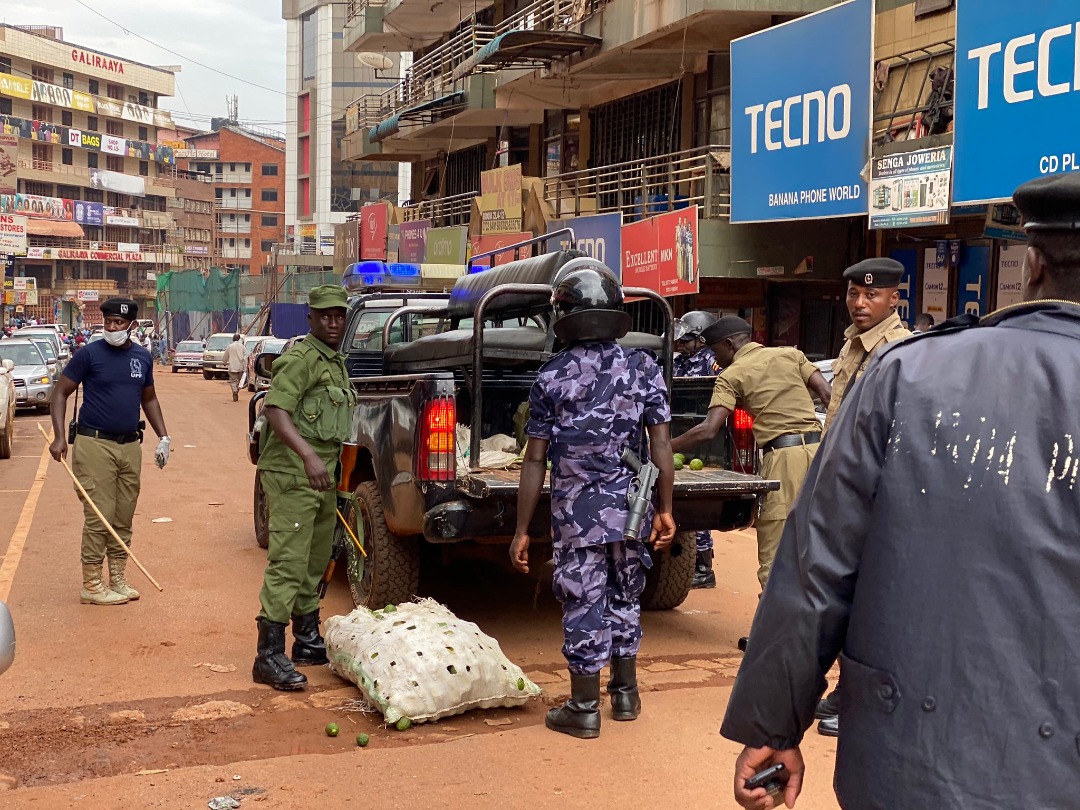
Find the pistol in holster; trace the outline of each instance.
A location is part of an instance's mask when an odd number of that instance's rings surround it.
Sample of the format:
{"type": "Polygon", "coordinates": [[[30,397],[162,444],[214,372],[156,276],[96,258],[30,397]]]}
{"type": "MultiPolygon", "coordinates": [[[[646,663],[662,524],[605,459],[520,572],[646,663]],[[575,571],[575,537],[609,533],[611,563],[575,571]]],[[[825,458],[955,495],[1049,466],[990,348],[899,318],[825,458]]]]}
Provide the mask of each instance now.
{"type": "Polygon", "coordinates": [[[632,450],[628,449],[623,452],[622,460],[635,474],[629,485],[627,493],[628,516],[623,534],[626,539],[636,540],[640,538],[643,523],[653,500],[655,489],[659,475],[659,469],[650,460],[643,463],[632,450]]]}

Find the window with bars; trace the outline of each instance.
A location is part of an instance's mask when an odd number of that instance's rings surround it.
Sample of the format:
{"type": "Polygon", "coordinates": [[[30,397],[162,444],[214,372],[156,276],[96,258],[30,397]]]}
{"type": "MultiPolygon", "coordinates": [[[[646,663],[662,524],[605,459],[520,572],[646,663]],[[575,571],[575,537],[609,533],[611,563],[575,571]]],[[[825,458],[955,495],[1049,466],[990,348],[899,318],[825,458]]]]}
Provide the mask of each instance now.
{"type": "Polygon", "coordinates": [[[681,137],[681,103],[679,82],[673,83],[596,107],[590,111],[592,153],[590,157],[590,167],[597,167],[666,154],[678,151],[681,137]]]}
{"type": "Polygon", "coordinates": [[[122,156],[106,155],[106,170],[121,173],[124,171],[124,160],[122,156]]]}
{"type": "Polygon", "coordinates": [[[480,174],[486,167],[487,147],[484,143],[477,146],[451,153],[447,158],[445,164],[445,189],[444,196],[452,196],[480,191],[480,174]]]}

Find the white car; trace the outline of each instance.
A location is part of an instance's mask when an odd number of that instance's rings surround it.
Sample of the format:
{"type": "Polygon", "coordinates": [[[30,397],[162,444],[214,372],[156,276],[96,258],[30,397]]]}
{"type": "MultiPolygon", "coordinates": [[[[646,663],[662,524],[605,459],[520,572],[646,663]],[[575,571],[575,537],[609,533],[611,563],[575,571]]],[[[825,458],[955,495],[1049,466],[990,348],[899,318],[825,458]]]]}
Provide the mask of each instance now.
{"type": "Polygon", "coordinates": [[[0,600],[0,674],[4,673],[12,665],[15,655],[15,629],[11,615],[4,602],[0,600]]]}
{"type": "Polygon", "coordinates": [[[12,444],[17,396],[13,378],[14,363],[11,359],[0,360],[0,459],[10,459],[12,452],[12,444]]]}

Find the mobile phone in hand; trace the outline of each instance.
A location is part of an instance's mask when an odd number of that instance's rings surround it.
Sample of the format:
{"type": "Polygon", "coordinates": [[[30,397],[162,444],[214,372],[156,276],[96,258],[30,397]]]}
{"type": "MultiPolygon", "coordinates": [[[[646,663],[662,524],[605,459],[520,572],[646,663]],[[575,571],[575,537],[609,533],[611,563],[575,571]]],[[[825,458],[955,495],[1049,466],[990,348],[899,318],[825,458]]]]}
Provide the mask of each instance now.
{"type": "Polygon", "coordinates": [[[746,781],[745,788],[749,791],[763,787],[770,795],[780,792],[786,780],[786,767],[781,763],[777,763],[757,773],[746,781]]]}

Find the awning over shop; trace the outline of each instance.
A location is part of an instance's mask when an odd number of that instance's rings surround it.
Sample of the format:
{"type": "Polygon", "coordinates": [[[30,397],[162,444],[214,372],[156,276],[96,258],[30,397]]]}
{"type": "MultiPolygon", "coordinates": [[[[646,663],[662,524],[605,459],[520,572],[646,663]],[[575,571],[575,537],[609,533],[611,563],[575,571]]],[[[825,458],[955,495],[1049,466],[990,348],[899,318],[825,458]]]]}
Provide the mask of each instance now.
{"type": "Polygon", "coordinates": [[[83,239],[85,235],[82,226],[74,222],[27,219],[27,235],[83,239]]]}
{"type": "Polygon", "coordinates": [[[456,81],[470,74],[480,67],[501,68],[512,66],[524,67],[545,65],[557,58],[569,56],[593,45],[602,44],[600,39],[574,32],[521,30],[507,32],[499,35],[481,48],[474,55],[454,69],[451,77],[456,81]]]}
{"type": "Polygon", "coordinates": [[[463,102],[465,98],[464,92],[455,92],[429,100],[404,109],[377,124],[369,130],[368,139],[370,143],[377,143],[390,136],[400,131],[401,122],[430,123],[434,121],[438,113],[445,112],[463,102]]]}

